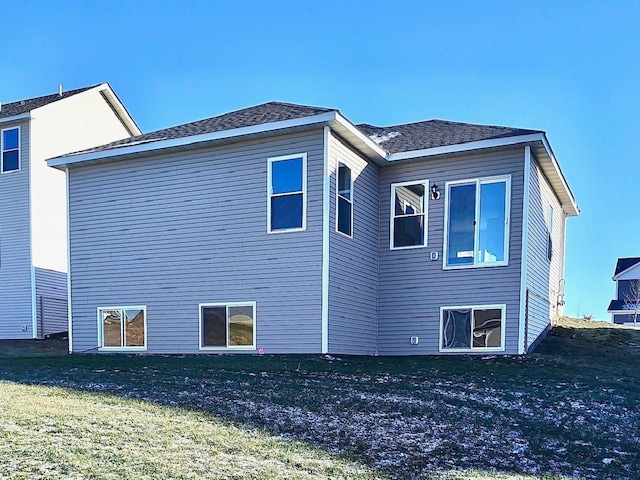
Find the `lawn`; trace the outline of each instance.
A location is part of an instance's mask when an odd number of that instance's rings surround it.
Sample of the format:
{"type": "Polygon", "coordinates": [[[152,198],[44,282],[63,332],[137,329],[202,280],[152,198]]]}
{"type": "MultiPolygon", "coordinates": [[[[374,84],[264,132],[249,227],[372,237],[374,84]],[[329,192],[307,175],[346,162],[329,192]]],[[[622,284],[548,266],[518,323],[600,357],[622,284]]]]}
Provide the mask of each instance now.
{"type": "Polygon", "coordinates": [[[4,343],[0,342],[0,478],[497,478],[638,478],[640,451],[640,332],[588,322],[565,320],[551,332],[535,353],[526,357],[422,357],[394,358],[295,356],[81,356],[3,356],[4,343]]]}

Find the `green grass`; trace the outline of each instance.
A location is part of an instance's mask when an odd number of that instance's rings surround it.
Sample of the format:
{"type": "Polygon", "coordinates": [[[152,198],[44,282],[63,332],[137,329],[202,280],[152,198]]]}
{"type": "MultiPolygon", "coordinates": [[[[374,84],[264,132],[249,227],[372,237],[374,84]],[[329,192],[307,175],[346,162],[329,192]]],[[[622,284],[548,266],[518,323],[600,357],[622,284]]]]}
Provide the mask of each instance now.
{"type": "Polygon", "coordinates": [[[528,478],[637,478],[640,456],[640,332],[591,322],[565,320],[549,334],[534,354],[526,357],[345,357],[334,360],[316,356],[139,356],[101,355],[42,357],[40,347],[32,356],[26,343],[22,357],[8,356],[0,341],[0,478],[154,478],[528,478]]]}

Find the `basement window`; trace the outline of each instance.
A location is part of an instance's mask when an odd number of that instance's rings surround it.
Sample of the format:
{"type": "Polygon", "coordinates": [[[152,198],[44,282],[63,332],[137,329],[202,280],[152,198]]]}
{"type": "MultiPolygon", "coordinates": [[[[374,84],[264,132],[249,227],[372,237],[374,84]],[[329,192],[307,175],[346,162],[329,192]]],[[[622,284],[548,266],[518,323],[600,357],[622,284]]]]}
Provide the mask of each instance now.
{"type": "Polygon", "coordinates": [[[476,350],[489,351],[504,351],[505,339],[505,305],[488,305],[484,306],[441,307],[440,346],[440,352],[467,352],[476,350]]]}
{"type": "Polygon", "coordinates": [[[199,304],[200,316],[200,350],[219,349],[237,349],[254,350],[256,343],[256,302],[246,303],[206,304],[199,304]]]}
{"type": "Polygon", "coordinates": [[[99,338],[99,350],[146,350],[147,329],[146,306],[128,306],[126,307],[98,307],[99,338]]]}

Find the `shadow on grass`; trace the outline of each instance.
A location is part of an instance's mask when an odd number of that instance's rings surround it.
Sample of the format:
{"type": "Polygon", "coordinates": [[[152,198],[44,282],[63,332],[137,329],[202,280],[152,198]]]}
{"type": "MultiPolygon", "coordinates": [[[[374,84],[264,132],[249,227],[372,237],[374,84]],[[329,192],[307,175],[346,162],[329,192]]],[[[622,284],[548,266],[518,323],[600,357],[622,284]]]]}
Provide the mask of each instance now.
{"type": "Polygon", "coordinates": [[[61,386],[77,390],[98,392],[194,410],[313,445],[334,453],[343,454],[388,476],[399,478],[452,478],[451,469],[469,469],[479,472],[501,472],[506,475],[557,475],[592,478],[634,478],[640,443],[640,415],[635,407],[640,401],[640,381],[637,366],[640,332],[582,324],[555,327],[535,353],[527,357],[345,357],[328,361],[326,357],[294,356],[138,356],[100,355],[47,358],[0,359],[0,378],[22,383],[61,386]]]}

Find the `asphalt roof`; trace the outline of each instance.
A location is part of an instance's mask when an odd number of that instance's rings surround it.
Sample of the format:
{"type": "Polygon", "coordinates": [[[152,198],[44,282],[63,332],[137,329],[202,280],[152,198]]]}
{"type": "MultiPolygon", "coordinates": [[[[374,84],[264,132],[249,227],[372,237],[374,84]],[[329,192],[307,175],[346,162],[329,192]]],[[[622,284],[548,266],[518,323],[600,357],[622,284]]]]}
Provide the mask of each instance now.
{"type": "MultiPolygon", "coordinates": [[[[389,153],[403,152],[491,139],[496,139],[541,132],[537,130],[471,124],[439,120],[430,120],[421,122],[383,127],[363,124],[355,126],[378,145],[389,153]]],[[[120,140],[78,153],[98,152],[120,147],[165,140],[169,140],[289,120],[294,120],[329,112],[338,112],[337,109],[300,105],[273,101],[212,117],[120,140]]]]}
{"type": "Polygon", "coordinates": [[[626,258],[619,258],[617,262],[615,271],[614,276],[632,267],[640,262],[640,257],[630,257],[626,258]]]}
{"type": "Polygon", "coordinates": [[[506,127],[471,124],[434,119],[427,121],[383,127],[366,124],[360,124],[356,126],[380,146],[390,153],[395,153],[426,149],[445,146],[456,145],[471,142],[540,133],[542,131],[506,127]]]}
{"type": "Polygon", "coordinates": [[[65,98],[66,98],[91,89],[101,84],[91,86],[85,87],[73,90],[65,91],[60,95],[57,93],[13,102],[7,103],[2,103],[0,107],[0,118],[10,117],[29,112],[35,109],[65,98]]]}
{"type": "Polygon", "coordinates": [[[333,109],[300,105],[280,102],[269,102],[263,104],[184,124],[159,130],[144,134],[116,141],[84,152],[108,150],[117,147],[158,141],[175,139],[217,132],[270,123],[308,117],[337,110],[333,109]]]}

